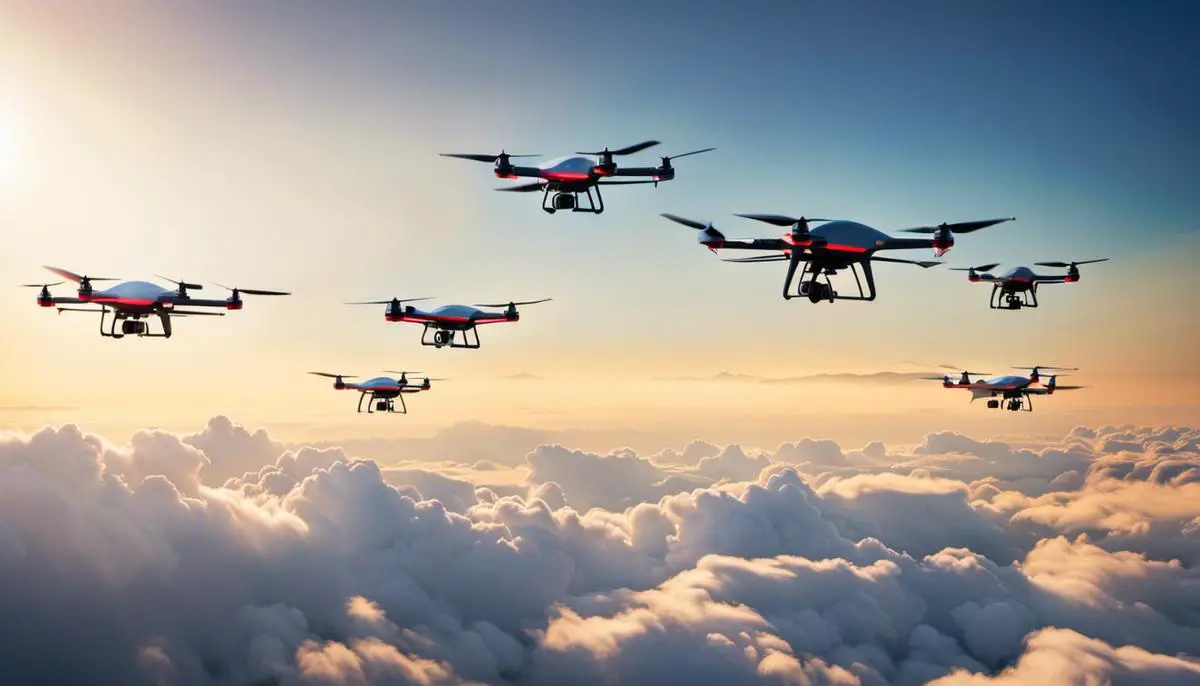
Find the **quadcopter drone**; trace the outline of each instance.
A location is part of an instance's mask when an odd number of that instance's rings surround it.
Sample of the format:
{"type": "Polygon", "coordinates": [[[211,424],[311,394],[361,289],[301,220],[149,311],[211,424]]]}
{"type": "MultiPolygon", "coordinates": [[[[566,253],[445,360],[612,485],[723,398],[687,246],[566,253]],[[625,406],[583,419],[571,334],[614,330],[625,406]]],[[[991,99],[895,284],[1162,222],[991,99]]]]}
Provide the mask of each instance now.
{"type": "Polygon", "coordinates": [[[486,324],[518,321],[520,317],[516,307],[547,302],[551,297],[540,300],[494,304],[462,305],[445,305],[430,311],[424,311],[410,305],[401,304],[432,298],[394,299],[388,300],[353,302],[346,304],[359,305],[387,305],[384,318],[390,322],[407,322],[418,323],[424,326],[421,343],[426,346],[477,349],[481,346],[476,326],[486,324]],[[504,312],[488,312],[476,308],[493,308],[504,307],[504,312]],[[433,336],[431,341],[429,335],[432,330],[433,336]]]}
{"type": "MultiPolygon", "coordinates": [[[[368,400],[366,413],[391,413],[408,414],[402,395],[431,390],[431,380],[445,380],[426,378],[419,384],[413,384],[408,380],[406,371],[384,370],[385,373],[400,374],[399,378],[385,377],[376,377],[360,383],[346,383],[343,379],[357,378],[351,375],[334,374],[323,372],[308,372],[311,374],[334,379],[333,387],[337,390],[358,390],[360,394],[357,411],[361,413],[364,399],[368,400]],[[395,402],[399,398],[401,410],[397,412],[395,408],[395,402]]],[[[410,372],[416,374],[420,372],[410,372]]]]}
{"type": "Polygon", "coordinates": [[[1068,269],[1067,274],[1047,275],[1036,274],[1030,267],[1019,266],[997,277],[987,272],[996,267],[998,263],[970,267],[950,268],[956,271],[967,271],[969,282],[984,282],[994,284],[989,303],[992,309],[1018,310],[1023,307],[1038,308],[1037,292],[1039,285],[1077,282],[1080,278],[1079,265],[1106,261],[1110,258],[1101,258],[1076,262],[1037,262],[1035,266],[1041,266],[1068,269]]]}
{"type": "Polygon", "coordinates": [[[777,254],[722,260],[741,263],[788,262],[783,291],[783,298],[806,297],[812,302],[843,300],[872,301],[876,295],[872,264],[878,262],[910,264],[926,268],[942,263],[931,261],[916,261],[879,256],[875,253],[883,250],[933,248],[939,258],[954,246],[954,235],[967,233],[1015,219],[1011,217],[913,228],[902,230],[911,233],[932,234],[931,238],[901,238],[891,237],[871,227],[853,221],[792,217],[769,214],[740,214],[736,216],[790,228],[790,232],[778,238],[728,239],[710,223],[704,223],[665,213],[663,217],[698,231],[697,241],[715,253],[720,249],[759,250],[777,254]],[[858,289],[858,295],[843,295],[834,290],[828,277],[848,268],[853,275],[858,289]],[[789,291],[801,263],[798,286],[794,294],[789,291]],[[808,222],[827,222],[810,231],[808,222]]]}
{"type": "Polygon", "coordinates": [[[552,214],[559,210],[600,214],[604,209],[600,186],[616,185],[653,184],[674,179],[675,171],[671,163],[674,159],[710,151],[716,148],[707,148],[672,156],[661,157],[659,167],[619,167],[614,161],[614,156],[630,155],[659,144],[658,140],[644,142],[611,151],[607,148],[598,152],[579,152],[574,156],[566,156],[544,162],[535,167],[511,165],[511,158],[535,157],[539,155],[516,155],[503,152],[497,155],[460,153],[443,153],[442,156],[494,164],[495,176],[506,179],[537,178],[534,182],[496,189],[500,191],[525,193],[543,192],[542,210],[552,214]],[[651,177],[643,180],[604,180],[609,177],[651,177]],[[582,207],[579,201],[581,194],[587,197],[588,207],[582,207]]]}
{"type": "Polygon", "coordinates": [[[1027,369],[1032,370],[1028,377],[1019,375],[1005,375],[982,380],[971,381],[970,376],[982,376],[987,373],[962,372],[956,384],[948,374],[938,377],[924,377],[925,379],[941,381],[944,388],[969,390],[971,394],[971,402],[979,398],[988,398],[987,405],[988,409],[999,409],[1003,405],[1004,409],[1011,411],[1032,411],[1032,395],[1050,396],[1057,391],[1074,390],[1086,387],[1057,385],[1056,377],[1061,375],[1051,374],[1042,386],[1040,370],[1059,370],[1076,371],[1076,369],[1039,365],[1030,367],[1014,367],[1014,369],[1027,369]]]}
{"type": "Polygon", "coordinates": [[[56,297],[51,295],[49,288],[63,283],[37,284],[24,284],[23,287],[41,288],[36,303],[43,308],[57,307],[58,312],[88,312],[101,314],[100,332],[102,336],[118,339],[129,335],[170,338],[172,334],[172,318],[199,316],[224,316],[223,312],[198,311],[184,308],[210,307],[228,310],[241,310],[243,306],[242,295],[284,296],[286,292],[218,286],[230,291],[231,295],[225,299],[197,299],[190,296],[187,291],[202,289],[202,285],[162,278],[177,285],[173,291],[145,281],[125,281],[103,290],[94,290],[92,283],[99,281],[120,281],[116,278],[83,276],[63,269],[48,266],[44,268],[66,279],[79,284],[76,297],[56,297]],[[161,331],[153,334],[146,319],[156,315],[161,323],[161,331]],[[62,307],[76,304],[98,305],[90,308],[62,307]],[[117,322],[121,323],[121,331],[117,332],[117,322]]]}

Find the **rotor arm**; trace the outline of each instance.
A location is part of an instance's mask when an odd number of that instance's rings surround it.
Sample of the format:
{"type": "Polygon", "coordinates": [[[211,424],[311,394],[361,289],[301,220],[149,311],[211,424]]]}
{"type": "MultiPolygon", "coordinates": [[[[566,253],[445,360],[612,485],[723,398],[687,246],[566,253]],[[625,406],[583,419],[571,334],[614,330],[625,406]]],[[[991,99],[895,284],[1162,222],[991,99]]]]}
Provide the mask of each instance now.
{"type": "Polygon", "coordinates": [[[611,176],[630,176],[653,177],[663,177],[659,180],[668,180],[673,177],[673,174],[659,167],[618,167],[611,176]]]}

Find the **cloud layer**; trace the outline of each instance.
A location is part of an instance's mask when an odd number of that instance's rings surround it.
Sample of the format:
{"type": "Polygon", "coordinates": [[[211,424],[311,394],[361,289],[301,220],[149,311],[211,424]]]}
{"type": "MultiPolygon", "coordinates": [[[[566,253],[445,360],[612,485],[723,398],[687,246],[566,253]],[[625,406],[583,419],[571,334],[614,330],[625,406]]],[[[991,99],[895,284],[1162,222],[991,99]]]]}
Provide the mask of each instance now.
{"type": "Polygon", "coordinates": [[[190,436],[143,430],[119,446],[70,426],[0,439],[0,667],[5,683],[193,684],[988,684],[1200,684],[1200,431],[1188,428],[1080,427],[1062,439],[1005,443],[939,432],[911,450],[895,452],[879,443],[848,451],[830,441],[801,439],[768,451],[700,443],[646,457],[625,449],[600,455],[547,444],[520,458],[465,444],[459,461],[421,462],[411,455],[365,461],[334,447],[287,449],[264,434],[218,418],[190,436]]]}

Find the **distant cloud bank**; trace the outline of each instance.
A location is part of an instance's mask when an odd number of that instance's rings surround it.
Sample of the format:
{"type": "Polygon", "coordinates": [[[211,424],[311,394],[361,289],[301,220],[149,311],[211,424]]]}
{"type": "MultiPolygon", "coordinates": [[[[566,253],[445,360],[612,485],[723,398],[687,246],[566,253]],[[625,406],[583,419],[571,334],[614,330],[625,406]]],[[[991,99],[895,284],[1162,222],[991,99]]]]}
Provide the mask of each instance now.
{"type": "Polygon", "coordinates": [[[1007,443],[937,432],[903,455],[878,442],[850,451],[831,441],[800,438],[768,452],[699,442],[646,457],[627,449],[601,455],[548,444],[521,456],[462,439],[430,461],[408,453],[362,460],[339,447],[288,448],[219,416],[194,435],[145,430],[118,446],[69,426],[0,437],[0,668],[4,683],[175,684],[826,684],[831,685],[1200,684],[1200,429],[1080,426],[1061,439],[1007,443]]]}

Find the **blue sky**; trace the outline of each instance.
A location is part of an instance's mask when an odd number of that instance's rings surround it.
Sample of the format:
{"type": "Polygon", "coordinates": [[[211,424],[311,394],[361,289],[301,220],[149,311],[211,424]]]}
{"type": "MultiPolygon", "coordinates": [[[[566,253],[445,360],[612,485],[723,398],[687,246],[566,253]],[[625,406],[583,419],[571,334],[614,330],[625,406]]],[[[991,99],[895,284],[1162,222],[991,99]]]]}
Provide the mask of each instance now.
{"type": "MultiPolygon", "coordinates": [[[[1099,373],[1121,371],[1131,359],[1170,371],[1194,362],[1179,342],[1198,328],[1193,307],[1176,294],[1198,286],[1190,268],[1197,213],[1197,50],[1188,33],[1200,12],[1188,3],[1157,2],[1151,11],[1128,3],[663,3],[617,2],[556,8],[537,2],[329,2],[76,5],[26,2],[7,5],[0,31],[0,125],[8,114],[17,150],[0,185],[0,213],[12,242],[0,266],[20,282],[39,278],[42,263],[142,279],[156,273],[296,291],[289,301],[257,304],[212,326],[190,325],[169,346],[103,347],[101,371],[46,370],[50,386],[70,379],[85,402],[103,400],[114,382],[154,365],[193,361],[177,374],[213,397],[205,411],[223,408],[228,383],[251,377],[265,381],[228,402],[271,408],[310,388],[296,371],[313,367],[364,370],[415,366],[468,379],[514,372],[668,375],[720,370],[765,374],[894,368],[901,360],[1082,363],[1099,373]],[[951,265],[1115,257],[1011,326],[986,309],[986,292],[943,269],[879,268],[880,301],[819,307],[779,299],[780,265],[725,265],[695,244],[693,233],[657,217],[663,211],[713,221],[730,236],[771,235],[775,229],[730,216],[753,211],[851,218],[888,230],[929,223],[1014,215],[1018,221],[961,238],[947,258],[951,265]],[[541,213],[536,196],[501,194],[488,166],[437,157],[438,152],[532,152],[550,155],[652,139],[664,141],[632,162],[714,145],[716,152],[679,161],[677,180],[657,188],[610,189],[601,217],[541,213]],[[439,357],[415,344],[420,331],[385,325],[380,312],[343,307],[342,301],[394,296],[478,302],[554,296],[512,328],[484,332],[490,347],[476,356],[439,357]],[[1105,327],[1118,306],[1126,321],[1121,332],[1105,327]],[[1124,330],[1172,333],[1140,340],[1124,330]],[[247,351],[239,357],[212,353],[225,347],[247,351]]],[[[70,355],[93,336],[92,326],[49,317],[16,295],[0,305],[16,332],[3,345],[10,375],[33,353],[70,355]]],[[[51,404],[48,398],[6,398],[6,404],[51,404]]]]}

